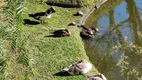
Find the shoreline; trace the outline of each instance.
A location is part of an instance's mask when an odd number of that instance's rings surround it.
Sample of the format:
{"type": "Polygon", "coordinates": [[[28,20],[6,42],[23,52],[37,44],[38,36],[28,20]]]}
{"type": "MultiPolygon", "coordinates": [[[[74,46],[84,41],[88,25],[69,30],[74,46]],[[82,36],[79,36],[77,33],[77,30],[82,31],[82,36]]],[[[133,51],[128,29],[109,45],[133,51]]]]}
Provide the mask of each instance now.
{"type": "MultiPolygon", "coordinates": [[[[89,16],[96,10],[97,10],[95,7],[91,9],[88,8],[88,11],[85,11],[86,14],[80,19],[80,24],[86,25],[85,24],[85,23],[89,16]]],[[[107,0],[103,0],[103,2],[102,0],[99,6],[98,4],[98,8],[100,8],[100,6],[107,2],[107,0]]]]}
{"type": "MultiPolygon", "coordinates": [[[[89,61],[89,59],[84,48],[84,44],[81,38],[80,39],[80,34],[78,28],[72,27],[68,27],[69,22],[74,21],[76,21],[85,22],[86,20],[93,11],[95,9],[91,10],[87,9],[89,11],[82,17],[73,17],[73,14],[77,12],[79,9],[72,8],[72,9],[57,7],[55,5],[56,11],[56,12],[51,19],[47,20],[47,24],[31,25],[20,25],[21,30],[21,34],[17,34],[17,35],[21,35],[22,33],[22,39],[20,36],[19,41],[20,44],[23,41],[25,45],[21,47],[27,52],[17,52],[17,54],[14,50],[13,52],[9,50],[11,46],[7,46],[10,45],[7,43],[6,53],[5,54],[9,59],[10,64],[5,68],[11,68],[6,71],[10,73],[7,75],[7,79],[19,79],[23,80],[24,79],[43,80],[47,79],[52,80],[66,80],[70,79],[74,80],[78,79],[83,80],[87,75],[91,74],[98,73],[97,68],[96,70],[95,65],[92,70],[88,73],[84,75],[72,76],[52,76],[62,70],[63,68],[68,66],[76,61],[81,59],[85,59],[89,61]],[[53,38],[55,37],[46,37],[44,36],[50,35],[54,31],[62,28],[66,28],[70,30],[72,34],[70,37],[53,38]],[[21,62],[16,61],[18,58],[21,62]],[[24,65],[27,64],[26,66],[24,65]]],[[[33,3],[29,1],[29,4],[27,1],[27,3],[23,5],[28,9],[23,13],[25,14],[21,14],[21,20],[27,19],[31,21],[34,21],[34,19],[29,17],[28,14],[40,12],[45,10],[45,9],[50,7],[50,6],[43,4],[34,5],[38,3],[33,3]]],[[[12,40],[7,40],[8,43],[12,40]]],[[[22,23],[23,22],[19,23],[22,24],[22,23]]]]}

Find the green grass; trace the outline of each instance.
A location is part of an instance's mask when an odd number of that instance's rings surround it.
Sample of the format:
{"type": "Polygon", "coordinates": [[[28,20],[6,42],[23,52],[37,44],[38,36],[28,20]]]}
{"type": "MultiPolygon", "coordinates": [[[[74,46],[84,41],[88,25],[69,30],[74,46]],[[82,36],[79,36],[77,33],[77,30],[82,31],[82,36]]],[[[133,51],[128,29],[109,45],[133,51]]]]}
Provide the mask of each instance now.
{"type": "MultiPolygon", "coordinates": [[[[5,53],[6,57],[8,60],[6,72],[5,79],[8,80],[57,80],[83,80],[86,75],[68,76],[52,76],[56,73],[60,72],[63,68],[68,66],[76,61],[81,59],[85,59],[89,61],[89,59],[86,54],[82,40],[79,35],[80,30],[78,28],[74,27],[68,27],[67,25],[71,22],[76,21],[74,22],[79,22],[80,17],[74,17],[73,14],[82,9],[55,7],[56,11],[53,15],[51,19],[48,19],[44,21],[47,22],[42,24],[36,25],[21,25],[20,33],[18,39],[14,42],[20,42],[18,43],[14,43],[17,45],[21,45],[20,46],[13,50],[9,45],[9,43],[8,42],[5,46],[7,47],[7,52],[5,53]],[[53,37],[44,37],[50,35],[55,30],[56,30],[63,28],[67,28],[71,32],[71,36],[67,37],[61,37],[57,38],[53,37]]],[[[26,19],[35,20],[32,18],[28,17],[28,14],[46,11],[46,10],[51,7],[43,3],[44,4],[40,4],[33,2],[26,2],[24,5],[26,8],[24,12],[20,18],[22,19],[26,19]]],[[[98,73],[97,72],[97,71],[94,67],[88,74],[98,73]]]]}

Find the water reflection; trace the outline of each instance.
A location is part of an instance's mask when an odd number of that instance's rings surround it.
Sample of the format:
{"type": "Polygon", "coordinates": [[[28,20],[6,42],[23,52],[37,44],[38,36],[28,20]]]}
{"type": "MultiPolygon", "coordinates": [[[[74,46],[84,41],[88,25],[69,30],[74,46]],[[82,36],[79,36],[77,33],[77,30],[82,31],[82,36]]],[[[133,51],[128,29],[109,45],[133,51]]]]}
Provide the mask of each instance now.
{"type": "Polygon", "coordinates": [[[127,3],[126,2],[122,2],[121,4],[114,9],[114,12],[115,24],[118,24],[122,22],[123,21],[127,20],[129,18],[129,14],[128,14],[126,9],[127,3]]]}
{"type": "Polygon", "coordinates": [[[98,40],[84,40],[85,44],[86,51],[90,59],[99,71],[107,76],[108,80],[136,80],[140,77],[142,76],[142,55],[137,54],[138,52],[133,49],[132,45],[137,45],[142,47],[142,36],[141,36],[138,34],[142,32],[142,0],[126,0],[124,1],[120,1],[118,2],[116,1],[105,4],[105,6],[110,6],[108,5],[116,4],[121,2],[121,4],[113,6],[111,7],[113,8],[106,9],[105,7],[100,9],[99,12],[97,11],[93,13],[96,16],[101,16],[99,17],[93,17],[96,19],[92,19],[95,21],[91,21],[87,23],[85,24],[87,25],[93,25],[97,26],[102,34],[106,36],[98,40]],[[104,14],[100,15],[101,11],[104,14]]]}

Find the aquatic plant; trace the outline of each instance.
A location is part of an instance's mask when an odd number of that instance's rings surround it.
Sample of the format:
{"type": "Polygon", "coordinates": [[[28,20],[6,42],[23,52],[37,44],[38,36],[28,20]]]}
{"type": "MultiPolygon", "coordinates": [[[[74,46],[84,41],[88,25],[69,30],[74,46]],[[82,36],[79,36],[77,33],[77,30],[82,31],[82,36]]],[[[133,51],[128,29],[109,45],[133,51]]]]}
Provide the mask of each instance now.
{"type": "Polygon", "coordinates": [[[138,77],[139,79],[141,75],[140,68],[141,62],[133,62],[136,61],[140,61],[138,60],[142,58],[137,57],[142,55],[142,47],[137,45],[133,43],[131,43],[129,44],[127,40],[125,40],[125,44],[122,44],[118,46],[113,47],[113,49],[117,50],[118,51],[119,50],[123,52],[123,56],[122,54],[121,57],[118,61],[116,65],[116,66],[120,67],[120,71],[122,75],[123,76],[128,80],[134,79],[132,80],[137,80],[138,77]],[[130,58],[128,57],[132,55],[129,54],[133,54],[136,55],[132,57],[134,58],[130,58]]]}

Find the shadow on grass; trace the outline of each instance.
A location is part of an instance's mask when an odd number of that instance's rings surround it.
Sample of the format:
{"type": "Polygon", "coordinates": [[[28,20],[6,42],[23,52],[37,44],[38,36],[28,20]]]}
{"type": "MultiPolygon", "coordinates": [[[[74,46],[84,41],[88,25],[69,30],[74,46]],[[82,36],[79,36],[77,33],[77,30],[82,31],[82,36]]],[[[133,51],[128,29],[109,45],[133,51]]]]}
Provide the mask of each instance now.
{"type": "Polygon", "coordinates": [[[75,13],[75,14],[72,15],[74,16],[79,16],[79,15],[75,13]]]}
{"type": "Polygon", "coordinates": [[[26,24],[33,25],[37,25],[41,23],[37,21],[33,21],[28,19],[24,19],[24,25],[26,24]]]}
{"type": "Polygon", "coordinates": [[[67,36],[55,35],[48,35],[43,37],[46,37],[44,38],[48,37],[52,37],[56,38],[63,37],[67,37],[67,36]]]}
{"type": "Polygon", "coordinates": [[[52,6],[56,6],[66,8],[81,8],[82,6],[77,4],[67,3],[63,3],[57,2],[47,1],[46,4],[52,6]]]}
{"type": "Polygon", "coordinates": [[[84,16],[78,13],[74,13],[76,14],[73,14],[73,16],[82,16],[80,17],[84,16]]]}
{"type": "Polygon", "coordinates": [[[49,37],[56,37],[54,38],[59,37],[61,36],[53,35],[48,35],[43,37],[46,37],[44,38],[49,37]]]}
{"type": "Polygon", "coordinates": [[[57,73],[56,73],[52,76],[69,76],[71,75],[67,72],[59,72],[57,73]]]}
{"type": "Polygon", "coordinates": [[[31,17],[37,20],[41,20],[40,19],[41,16],[45,16],[46,14],[46,12],[37,12],[39,13],[29,14],[28,13],[29,17],[31,17]]]}
{"type": "Polygon", "coordinates": [[[70,36],[70,34],[69,30],[65,29],[61,29],[57,30],[53,32],[52,31],[52,35],[44,36],[45,37],[63,37],[70,36]]]}

